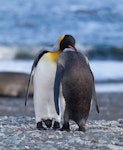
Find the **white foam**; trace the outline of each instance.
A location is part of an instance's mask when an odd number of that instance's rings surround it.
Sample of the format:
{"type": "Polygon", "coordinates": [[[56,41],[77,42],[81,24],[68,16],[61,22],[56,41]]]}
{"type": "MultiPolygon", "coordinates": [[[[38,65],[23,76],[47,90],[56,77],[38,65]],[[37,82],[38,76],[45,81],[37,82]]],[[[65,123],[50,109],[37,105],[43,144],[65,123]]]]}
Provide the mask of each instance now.
{"type": "MultiPolygon", "coordinates": [[[[118,61],[120,62],[114,61],[90,61],[90,65],[94,75],[96,81],[101,81],[114,80],[118,80],[123,79],[123,71],[122,67],[123,65],[123,61],[118,61]]],[[[9,71],[16,72],[30,73],[33,61],[34,60],[0,60],[0,72],[4,71],[7,72],[9,71]]],[[[96,91],[99,92],[123,92],[123,83],[100,83],[96,84],[96,91]]]]}
{"type": "Polygon", "coordinates": [[[42,47],[36,47],[22,46],[23,47],[19,46],[0,46],[0,59],[4,59],[2,60],[7,59],[7,60],[10,59],[8,60],[16,58],[16,56],[21,55],[24,57],[26,57],[35,56],[42,47]]]}
{"type": "Polygon", "coordinates": [[[123,83],[107,83],[103,84],[96,84],[96,91],[99,92],[123,92],[123,83]]]}
{"type": "Polygon", "coordinates": [[[34,62],[31,60],[0,60],[0,72],[4,71],[3,72],[5,71],[6,72],[12,71],[10,72],[17,72],[30,73],[32,64],[34,62]]]}
{"type": "MultiPolygon", "coordinates": [[[[94,75],[96,81],[101,81],[114,80],[123,79],[123,68],[122,70],[123,65],[123,61],[90,61],[90,63],[91,69],[94,75]]],[[[16,71],[29,73],[30,72],[33,61],[34,60],[7,60],[9,59],[5,60],[1,60],[0,58],[0,71],[16,71]]]]}
{"type": "Polygon", "coordinates": [[[13,59],[15,56],[17,52],[17,49],[15,47],[11,47],[1,46],[0,49],[0,59],[4,59],[2,58],[7,59],[13,59]]]}
{"type": "Polygon", "coordinates": [[[123,65],[123,61],[115,61],[111,60],[113,61],[90,61],[90,65],[96,80],[100,81],[101,80],[110,80],[123,79],[123,68],[122,70],[123,65]]]}

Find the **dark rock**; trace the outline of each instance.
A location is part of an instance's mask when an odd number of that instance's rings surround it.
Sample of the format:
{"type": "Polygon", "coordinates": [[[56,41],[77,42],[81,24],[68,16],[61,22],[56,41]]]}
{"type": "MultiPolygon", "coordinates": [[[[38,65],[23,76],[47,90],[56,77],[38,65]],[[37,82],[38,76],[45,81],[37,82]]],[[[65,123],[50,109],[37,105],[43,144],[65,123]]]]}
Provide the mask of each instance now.
{"type": "MultiPolygon", "coordinates": [[[[29,75],[25,73],[9,72],[0,72],[0,96],[2,96],[9,97],[7,96],[16,97],[24,97],[26,94],[27,86],[29,78],[29,75]]],[[[33,92],[33,88],[31,84],[30,93],[29,97],[30,96],[32,96],[33,92]]]]}

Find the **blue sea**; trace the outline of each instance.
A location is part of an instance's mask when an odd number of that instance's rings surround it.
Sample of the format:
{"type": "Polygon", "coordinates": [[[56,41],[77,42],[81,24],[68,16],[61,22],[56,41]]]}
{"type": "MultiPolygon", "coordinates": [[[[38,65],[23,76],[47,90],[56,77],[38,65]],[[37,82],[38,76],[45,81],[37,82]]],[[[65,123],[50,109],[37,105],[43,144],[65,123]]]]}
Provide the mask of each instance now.
{"type": "Polygon", "coordinates": [[[52,1],[46,0],[5,0],[0,0],[0,71],[11,71],[24,72],[28,73],[30,72],[34,57],[42,47],[48,47],[53,45],[61,35],[66,34],[70,34],[74,36],[76,40],[76,47],[88,56],[91,68],[94,74],[96,83],[96,87],[97,91],[117,91],[123,91],[123,0],[105,0],[101,1],[97,0],[67,0],[63,1],[53,0],[52,1]]]}

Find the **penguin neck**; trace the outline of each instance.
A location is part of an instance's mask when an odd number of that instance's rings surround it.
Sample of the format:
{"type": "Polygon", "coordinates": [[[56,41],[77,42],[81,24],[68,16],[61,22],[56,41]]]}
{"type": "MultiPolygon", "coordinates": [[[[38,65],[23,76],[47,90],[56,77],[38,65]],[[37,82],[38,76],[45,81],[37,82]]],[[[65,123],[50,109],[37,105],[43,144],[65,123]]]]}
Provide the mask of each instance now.
{"type": "Polygon", "coordinates": [[[57,60],[62,51],[60,50],[59,50],[55,52],[49,52],[46,54],[49,60],[55,63],[56,63],[57,60]]]}
{"type": "Polygon", "coordinates": [[[70,45],[68,45],[68,49],[69,47],[73,52],[77,52],[76,48],[74,46],[70,45]]]}

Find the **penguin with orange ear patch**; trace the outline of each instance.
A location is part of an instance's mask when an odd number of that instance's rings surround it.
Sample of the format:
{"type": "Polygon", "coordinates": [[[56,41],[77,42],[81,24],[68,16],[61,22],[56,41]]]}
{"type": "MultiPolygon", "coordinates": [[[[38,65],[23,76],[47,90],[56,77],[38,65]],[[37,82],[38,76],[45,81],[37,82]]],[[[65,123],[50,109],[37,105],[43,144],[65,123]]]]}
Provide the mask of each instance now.
{"type": "Polygon", "coordinates": [[[57,67],[55,79],[54,88],[54,101],[57,114],[59,115],[59,91],[60,85],[61,83],[62,87],[63,96],[65,100],[65,108],[63,118],[63,124],[61,130],[63,130],[70,131],[69,120],[72,120],[76,122],[79,127],[79,131],[81,131],[85,132],[85,126],[87,119],[89,115],[91,103],[92,96],[93,96],[95,103],[97,111],[99,114],[99,110],[97,102],[95,90],[94,79],[93,75],[88,63],[87,59],[82,53],[78,52],[77,51],[75,47],[68,46],[71,48],[64,49],[64,50],[60,55],[57,63],[57,67]]]}
{"type": "MultiPolygon", "coordinates": [[[[68,46],[72,46],[72,48],[75,44],[75,41],[73,37],[70,35],[64,35],[62,36],[61,36],[56,44],[51,51],[47,50],[43,50],[35,57],[31,72],[28,84],[27,92],[26,96],[25,105],[28,98],[29,91],[29,87],[33,76],[34,97],[33,95],[34,103],[34,107],[37,129],[41,130],[43,129],[44,130],[53,126],[53,130],[54,129],[60,128],[61,114],[62,113],[60,109],[60,115],[57,114],[55,110],[53,94],[54,80],[55,79],[56,65],[57,60],[61,52],[66,48],[68,48],[68,46]]],[[[59,107],[64,109],[64,100],[61,92],[59,99],[60,102],[61,103],[57,104],[61,106],[59,107]]]]}

